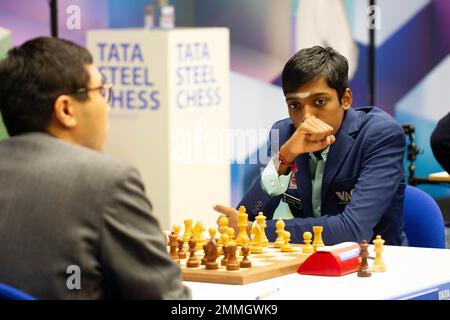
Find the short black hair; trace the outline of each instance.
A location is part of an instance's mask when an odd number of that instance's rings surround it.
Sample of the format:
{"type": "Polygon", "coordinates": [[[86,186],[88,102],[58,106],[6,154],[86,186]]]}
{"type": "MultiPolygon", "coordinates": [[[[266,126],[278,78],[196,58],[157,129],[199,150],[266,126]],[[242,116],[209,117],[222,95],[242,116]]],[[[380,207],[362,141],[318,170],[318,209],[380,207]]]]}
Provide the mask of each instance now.
{"type": "Polygon", "coordinates": [[[282,74],[282,84],[284,95],[294,92],[300,88],[304,84],[322,77],[326,79],[328,86],[336,90],[339,101],[341,101],[346,90],[349,86],[348,77],[348,62],[345,57],[330,47],[315,46],[310,48],[302,49],[289,59],[284,68],[282,74]]]}
{"type": "MultiPolygon", "coordinates": [[[[0,110],[7,130],[10,136],[36,131],[46,131],[52,117],[54,102],[59,95],[71,93],[80,88],[84,88],[88,85],[90,78],[86,66],[93,63],[92,57],[88,50],[70,41],[49,37],[40,37],[28,41],[19,46],[9,50],[6,58],[0,62],[0,110]]],[[[82,96],[76,95],[75,99],[82,100],[87,99],[87,95],[82,96]]]]}

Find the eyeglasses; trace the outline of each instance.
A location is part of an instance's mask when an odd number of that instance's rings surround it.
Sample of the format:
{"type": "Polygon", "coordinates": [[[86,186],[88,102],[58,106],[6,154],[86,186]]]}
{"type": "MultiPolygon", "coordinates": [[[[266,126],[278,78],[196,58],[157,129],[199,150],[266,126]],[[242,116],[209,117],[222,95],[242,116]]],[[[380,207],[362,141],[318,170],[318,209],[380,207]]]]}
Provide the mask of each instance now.
{"type": "Polygon", "coordinates": [[[105,99],[108,103],[111,101],[112,95],[112,84],[110,83],[106,83],[98,87],[92,88],[81,88],[76,90],[71,94],[81,94],[86,93],[90,91],[100,90],[100,93],[105,99]]]}

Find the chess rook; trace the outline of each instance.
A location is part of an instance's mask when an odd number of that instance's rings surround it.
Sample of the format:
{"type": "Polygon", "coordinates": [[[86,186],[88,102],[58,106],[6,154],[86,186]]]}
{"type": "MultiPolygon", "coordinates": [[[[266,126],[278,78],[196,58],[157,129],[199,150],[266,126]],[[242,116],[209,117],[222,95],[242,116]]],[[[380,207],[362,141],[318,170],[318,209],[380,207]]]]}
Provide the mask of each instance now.
{"type": "Polygon", "coordinates": [[[314,250],[317,250],[318,247],[323,247],[324,245],[322,238],[323,227],[321,226],[313,226],[314,237],[313,244],[314,250]]]}

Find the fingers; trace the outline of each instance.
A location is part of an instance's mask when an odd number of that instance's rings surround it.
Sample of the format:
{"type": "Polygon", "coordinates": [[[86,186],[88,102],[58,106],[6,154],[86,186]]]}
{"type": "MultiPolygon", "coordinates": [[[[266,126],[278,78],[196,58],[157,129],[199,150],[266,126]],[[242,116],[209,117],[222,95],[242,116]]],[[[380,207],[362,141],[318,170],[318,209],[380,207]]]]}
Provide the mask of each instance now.
{"type": "Polygon", "coordinates": [[[331,135],[320,141],[310,142],[310,144],[309,148],[311,152],[319,151],[324,149],[328,146],[334,143],[336,139],[334,135],[331,135]]]}
{"type": "Polygon", "coordinates": [[[311,117],[304,120],[304,122],[300,125],[299,130],[303,132],[308,138],[309,142],[318,142],[324,140],[328,137],[333,134],[333,128],[324,122],[319,119],[311,117]]]}
{"type": "MultiPolygon", "coordinates": [[[[228,227],[230,227],[236,230],[237,230],[237,216],[238,212],[239,211],[234,208],[225,206],[218,204],[217,204],[213,206],[214,210],[224,215],[228,218],[228,227]]],[[[220,216],[216,221],[219,226],[220,224],[220,216]]]]}
{"type": "Polygon", "coordinates": [[[232,208],[228,207],[218,204],[217,204],[213,206],[213,208],[215,211],[225,215],[228,216],[231,214],[232,210],[232,208]]]}
{"type": "Polygon", "coordinates": [[[335,136],[333,135],[331,135],[327,137],[327,145],[329,145],[333,144],[336,140],[335,136]]]}

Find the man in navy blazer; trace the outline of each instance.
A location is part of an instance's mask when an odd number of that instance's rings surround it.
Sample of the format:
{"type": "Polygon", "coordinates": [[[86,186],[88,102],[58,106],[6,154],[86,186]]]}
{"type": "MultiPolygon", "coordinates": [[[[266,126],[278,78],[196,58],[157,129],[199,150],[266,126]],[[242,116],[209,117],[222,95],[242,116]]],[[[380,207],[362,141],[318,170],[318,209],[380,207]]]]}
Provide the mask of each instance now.
{"type": "MultiPolygon", "coordinates": [[[[246,207],[251,221],[262,211],[267,218],[266,234],[271,242],[276,238],[275,223],[278,218],[284,219],[287,231],[291,232],[291,242],[303,244],[303,233],[318,225],[323,226],[323,241],[328,245],[349,241],[370,241],[377,235],[381,235],[388,245],[407,245],[407,240],[403,230],[403,202],[405,185],[403,171],[403,160],[405,145],[405,136],[402,128],[390,115],[375,107],[351,108],[352,94],[348,86],[348,64],[346,59],[333,49],[316,46],[297,52],[285,65],[282,76],[283,87],[290,118],[276,122],[271,129],[271,137],[268,148],[271,159],[267,165],[261,165],[261,171],[240,203],[246,207]]],[[[228,216],[230,226],[237,227],[237,209],[216,205],[215,210],[228,216]]]]}

